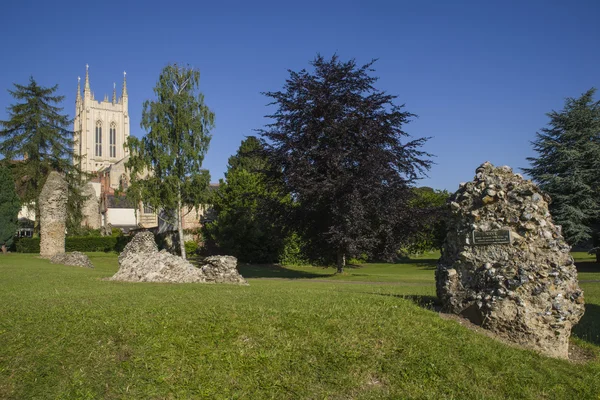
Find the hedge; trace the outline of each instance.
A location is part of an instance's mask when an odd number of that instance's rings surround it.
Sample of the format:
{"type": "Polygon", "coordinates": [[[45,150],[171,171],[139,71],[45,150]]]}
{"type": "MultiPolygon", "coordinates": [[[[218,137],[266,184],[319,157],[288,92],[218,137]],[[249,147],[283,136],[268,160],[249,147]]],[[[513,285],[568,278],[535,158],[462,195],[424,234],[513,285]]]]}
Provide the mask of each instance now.
{"type": "MultiPolygon", "coordinates": [[[[68,252],[76,251],[85,252],[109,252],[113,251],[117,252],[121,252],[127,243],[131,240],[131,236],[120,236],[116,237],[112,236],[99,237],[87,236],[82,237],[67,237],[65,241],[65,251],[68,252]]],[[[21,238],[16,240],[15,247],[16,251],[20,253],[40,253],[40,238],[21,238]]]]}

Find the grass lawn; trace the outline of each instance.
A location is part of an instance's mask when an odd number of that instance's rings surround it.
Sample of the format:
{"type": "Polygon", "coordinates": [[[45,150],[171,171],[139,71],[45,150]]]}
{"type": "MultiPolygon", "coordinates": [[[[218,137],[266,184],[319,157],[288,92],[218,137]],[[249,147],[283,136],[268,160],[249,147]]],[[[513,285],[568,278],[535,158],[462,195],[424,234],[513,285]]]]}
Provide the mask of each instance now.
{"type": "MultiPolygon", "coordinates": [[[[12,254],[0,258],[0,399],[141,399],[238,398],[243,399],[454,398],[531,398],[600,399],[600,359],[579,364],[544,357],[530,351],[513,348],[471,331],[453,321],[444,320],[424,304],[434,301],[434,254],[400,264],[373,264],[352,268],[342,275],[333,275],[333,270],[311,267],[241,266],[241,273],[249,279],[248,288],[228,285],[120,283],[101,280],[118,270],[115,254],[91,253],[94,270],[50,264],[32,255],[12,254]]],[[[600,267],[584,259],[585,267],[580,275],[586,298],[586,314],[575,330],[573,341],[599,357],[600,353],[600,282],[595,282],[600,267]]]]}

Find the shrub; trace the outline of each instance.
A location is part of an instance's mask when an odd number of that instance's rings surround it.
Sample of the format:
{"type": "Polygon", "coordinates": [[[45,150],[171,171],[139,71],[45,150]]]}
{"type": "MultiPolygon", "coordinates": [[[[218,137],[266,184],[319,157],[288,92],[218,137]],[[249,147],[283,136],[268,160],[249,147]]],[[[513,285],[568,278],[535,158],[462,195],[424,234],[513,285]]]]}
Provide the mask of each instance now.
{"type": "Polygon", "coordinates": [[[192,255],[196,254],[197,251],[199,246],[198,245],[195,241],[187,241],[184,243],[186,254],[188,255],[192,255]]]}
{"type": "Polygon", "coordinates": [[[20,238],[15,241],[15,250],[20,253],[40,253],[40,238],[38,237],[36,238],[20,238]]]}
{"type": "Polygon", "coordinates": [[[283,265],[305,265],[309,264],[309,262],[303,251],[303,247],[304,245],[300,237],[295,233],[294,233],[284,239],[284,245],[279,257],[279,263],[283,265]]]}
{"type": "MultiPolygon", "coordinates": [[[[127,243],[131,240],[131,236],[114,236],[106,237],[84,236],[82,237],[67,237],[65,241],[65,251],[68,252],[76,251],[85,252],[121,252],[127,243]]],[[[40,253],[40,238],[21,238],[16,241],[15,248],[18,253],[40,253]]]]}

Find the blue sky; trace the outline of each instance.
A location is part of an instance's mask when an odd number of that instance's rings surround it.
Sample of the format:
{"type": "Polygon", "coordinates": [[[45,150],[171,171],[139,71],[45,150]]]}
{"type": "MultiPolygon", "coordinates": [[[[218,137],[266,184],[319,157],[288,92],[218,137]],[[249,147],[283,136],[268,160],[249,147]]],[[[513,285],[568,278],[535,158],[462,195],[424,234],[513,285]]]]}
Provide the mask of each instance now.
{"type": "Polygon", "coordinates": [[[528,165],[525,157],[533,155],[530,142],[547,122],[546,112],[562,108],[565,97],[576,97],[591,87],[600,87],[600,1],[312,1],[292,2],[280,1],[162,2],[154,1],[135,2],[25,1],[4,2],[0,14],[3,60],[0,64],[0,119],[6,119],[6,107],[14,101],[6,91],[14,82],[26,83],[31,74],[41,85],[59,85],[59,92],[65,95],[65,112],[73,116],[78,75],[84,77],[86,63],[90,65],[91,86],[98,100],[111,93],[114,81],[120,89],[124,69],[127,73],[132,135],[140,136],[141,102],[150,98],[161,69],[170,62],[185,63],[201,70],[201,88],[207,105],[216,113],[216,126],[204,166],[210,170],[213,182],[223,177],[228,157],[236,152],[243,137],[267,123],[268,99],[259,93],[281,89],[290,70],[304,69],[318,52],[328,57],[336,53],[343,59],[355,58],[361,64],[378,57],[375,67],[379,88],[396,95],[407,110],[420,116],[404,128],[415,137],[432,136],[424,149],[436,155],[434,167],[420,184],[455,191],[460,182],[472,179],[476,167],[485,160],[517,169],[528,165]]]}

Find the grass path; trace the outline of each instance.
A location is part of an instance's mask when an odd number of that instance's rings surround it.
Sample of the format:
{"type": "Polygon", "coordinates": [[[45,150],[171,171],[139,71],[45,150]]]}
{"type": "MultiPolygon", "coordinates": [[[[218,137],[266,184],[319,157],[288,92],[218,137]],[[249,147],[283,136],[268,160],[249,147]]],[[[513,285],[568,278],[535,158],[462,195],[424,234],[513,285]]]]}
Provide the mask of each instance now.
{"type": "MultiPolygon", "coordinates": [[[[432,257],[396,265],[374,264],[348,270],[345,276],[332,275],[332,270],[310,267],[288,268],[242,266],[242,274],[248,277],[251,286],[143,284],[121,283],[101,280],[117,271],[116,255],[95,253],[90,256],[96,266],[94,270],[54,265],[30,255],[13,254],[0,258],[0,399],[173,399],[206,398],[275,399],[466,398],[598,399],[600,394],[600,363],[598,359],[584,364],[546,358],[533,352],[512,348],[444,319],[422,305],[434,300],[432,257]],[[296,279],[263,279],[262,276],[296,279]],[[342,285],[341,281],[362,282],[342,285]]],[[[586,314],[574,333],[574,341],[600,357],[600,283],[582,283],[586,297],[586,314]]],[[[580,274],[582,281],[599,273],[591,269],[580,274]]]]}

